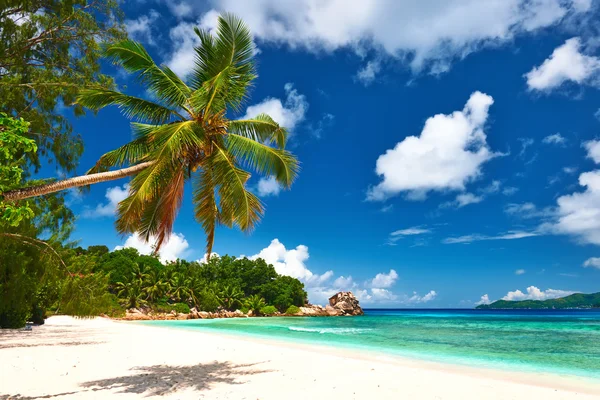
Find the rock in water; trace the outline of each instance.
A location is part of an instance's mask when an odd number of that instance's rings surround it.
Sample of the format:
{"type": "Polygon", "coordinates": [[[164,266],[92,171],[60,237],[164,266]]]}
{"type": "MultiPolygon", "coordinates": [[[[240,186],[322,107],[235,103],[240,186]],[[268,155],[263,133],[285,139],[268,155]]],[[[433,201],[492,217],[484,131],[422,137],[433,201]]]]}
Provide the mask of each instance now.
{"type": "Polygon", "coordinates": [[[364,313],[360,306],[358,301],[352,292],[339,292],[329,298],[329,306],[340,311],[340,315],[363,315],[364,313]]]}

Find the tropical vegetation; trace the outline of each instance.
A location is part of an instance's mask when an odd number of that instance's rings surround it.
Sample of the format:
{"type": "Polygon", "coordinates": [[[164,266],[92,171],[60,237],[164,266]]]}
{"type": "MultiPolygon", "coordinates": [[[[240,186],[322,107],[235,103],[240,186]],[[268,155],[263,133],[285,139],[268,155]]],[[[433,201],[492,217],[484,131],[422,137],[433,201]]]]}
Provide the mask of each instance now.
{"type": "Polygon", "coordinates": [[[266,114],[243,120],[236,119],[256,75],[252,37],[242,21],[228,14],[221,17],[215,35],[196,29],[199,45],[194,49],[196,61],[189,76],[177,77],[167,66],[157,65],[141,44],[128,39],[118,0],[29,1],[9,0],[0,10],[0,327],[22,327],[28,319],[40,323],[46,311],[85,316],[101,314],[116,315],[128,307],[151,307],[157,310],[188,310],[191,306],[206,310],[243,308],[271,312],[273,306],[283,312],[292,305],[302,305],[307,296],[300,281],[278,275],[273,268],[258,260],[210,257],[216,226],[237,227],[249,233],[265,211],[261,201],[246,188],[251,170],[275,178],[283,187],[290,187],[299,169],[296,158],[286,150],[287,131],[266,114]],[[118,208],[117,230],[121,233],[135,232],[156,241],[156,252],[169,235],[182,201],[184,185],[191,181],[196,218],[206,231],[208,264],[181,262],[162,264],[156,257],[142,256],[129,249],[111,252],[103,245],[80,249],[70,239],[76,217],[68,206],[66,189],[132,176],[129,196],[118,208]],[[87,175],[62,179],[33,179],[34,176],[70,175],[75,171],[85,143],[73,129],[69,113],[78,118],[89,109],[95,113],[107,106],[118,106],[131,121],[135,140],[102,156],[87,175]],[[152,100],[125,94],[100,65],[103,57],[134,76],[152,100]]]}
{"type": "Polygon", "coordinates": [[[517,301],[499,300],[487,305],[479,305],[477,309],[563,309],[586,308],[600,308],[600,291],[599,293],[589,294],[577,293],[564,297],[555,299],[543,300],[529,300],[517,301]]]}
{"type": "Polygon", "coordinates": [[[137,233],[147,241],[154,240],[157,251],[169,236],[182,201],[186,182],[192,181],[196,220],[204,227],[207,239],[206,254],[212,254],[215,230],[218,225],[235,226],[246,232],[251,231],[263,215],[264,208],[260,200],[247,187],[251,169],[261,174],[274,177],[285,189],[290,186],[298,173],[299,163],[286,149],[287,131],[265,113],[243,120],[230,118],[227,111],[239,112],[252,82],[256,78],[253,37],[244,23],[232,14],[219,17],[216,33],[195,29],[200,44],[195,48],[196,61],[187,83],[166,66],[158,66],[141,44],[127,39],[105,47],[102,55],[135,76],[155,100],[148,100],[103,87],[83,88],[78,95],[75,104],[96,111],[111,105],[118,106],[128,118],[132,119],[133,141],[102,156],[86,176],[5,192],[5,199],[15,201],[52,192],[132,175],[128,197],[119,204],[116,226],[118,233],[137,233]],[[108,171],[112,167],[125,166],[122,170],[108,171]]]}

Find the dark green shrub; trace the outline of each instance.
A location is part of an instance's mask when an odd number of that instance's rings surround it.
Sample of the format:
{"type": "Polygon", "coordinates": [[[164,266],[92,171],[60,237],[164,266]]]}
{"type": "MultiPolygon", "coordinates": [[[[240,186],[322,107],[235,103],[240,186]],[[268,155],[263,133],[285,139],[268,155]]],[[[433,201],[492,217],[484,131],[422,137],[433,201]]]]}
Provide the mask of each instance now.
{"type": "Polygon", "coordinates": [[[300,311],[299,307],[292,305],[286,310],[285,314],[292,315],[299,313],[300,311]]]}
{"type": "Polygon", "coordinates": [[[267,305],[269,306],[265,306],[260,309],[260,313],[264,315],[273,315],[278,311],[276,307],[275,306],[267,305]]]}
{"type": "Polygon", "coordinates": [[[172,308],[172,310],[174,310],[178,313],[183,313],[187,314],[190,313],[190,309],[188,305],[185,303],[176,303],[171,306],[172,308]]]}
{"type": "Polygon", "coordinates": [[[213,312],[217,310],[220,305],[218,298],[212,291],[208,290],[203,290],[198,297],[198,309],[201,311],[213,312]]]}

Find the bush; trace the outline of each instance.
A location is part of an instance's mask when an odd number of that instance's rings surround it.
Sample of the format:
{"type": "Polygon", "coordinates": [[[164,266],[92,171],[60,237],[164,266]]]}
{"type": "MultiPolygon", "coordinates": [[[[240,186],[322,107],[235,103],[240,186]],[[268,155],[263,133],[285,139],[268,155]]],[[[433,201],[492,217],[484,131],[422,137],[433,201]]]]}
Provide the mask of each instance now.
{"type": "Polygon", "coordinates": [[[295,306],[296,305],[292,305],[286,310],[285,314],[291,315],[299,313],[300,311],[299,307],[295,306]]]}
{"type": "Polygon", "coordinates": [[[219,308],[220,304],[216,295],[212,291],[208,290],[203,290],[198,296],[198,309],[202,311],[214,312],[219,308]]]}
{"type": "Polygon", "coordinates": [[[190,313],[190,309],[188,305],[185,303],[174,303],[176,304],[172,305],[172,309],[176,311],[178,313],[183,313],[187,314],[190,313]]]}
{"type": "Polygon", "coordinates": [[[245,314],[249,314],[247,313],[251,310],[248,307],[244,306],[239,310],[243,313],[245,314]]]}
{"type": "Polygon", "coordinates": [[[267,305],[269,306],[265,306],[260,309],[260,313],[264,315],[273,315],[277,312],[277,308],[273,306],[267,305]]]}

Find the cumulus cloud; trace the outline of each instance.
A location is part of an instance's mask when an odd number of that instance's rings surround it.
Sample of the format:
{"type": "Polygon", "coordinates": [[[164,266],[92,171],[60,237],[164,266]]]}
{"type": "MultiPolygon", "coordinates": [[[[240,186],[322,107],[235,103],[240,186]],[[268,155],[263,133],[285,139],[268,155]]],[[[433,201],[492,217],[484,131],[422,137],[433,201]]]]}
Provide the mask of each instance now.
{"type": "Polygon", "coordinates": [[[541,228],[557,234],[564,234],[572,236],[582,243],[600,245],[600,169],[595,171],[583,173],[579,176],[579,184],[587,189],[584,191],[562,196],[557,199],[557,206],[556,211],[557,217],[554,222],[543,224],[541,228]]]}
{"type": "Polygon", "coordinates": [[[583,267],[586,268],[591,268],[600,269],[600,257],[593,257],[589,258],[583,263],[583,267]]]}
{"type": "Polygon", "coordinates": [[[103,204],[99,204],[93,209],[86,209],[80,214],[84,218],[99,218],[103,217],[114,216],[116,212],[118,204],[123,200],[128,197],[129,189],[129,184],[124,184],[126,185],[112,187],[106,190],[105,198],[109,201],[103,204]]]}
{"type": "Polygon", "coordinates": [[[308,247],[304,245],[299,245],[294,249],[289,250],[277,239],[273,239],[267,248],[262,249],[259,253],[249,258],[253,260],[261,258],[266,262],[273,265],[277,273],[293,277],[298,279],[309,285],[317,286],[325,282],[333,276],[333,271],[328,271],[321,275],[315,274],[307,267],[305,263],[309,257],[308,247]]]}
{"type": "Polygon", "coordinates": [[[522,275],[526,273],[526,270],[524,269],[517,269],[516,271],[515,269],[515,274],[518,275],[522,275]]]}
{"type": "Polygon", "coordinates": [[[559,133],[555,133],[557,134],[548,135],[542,139],[542,143],[546,144],[563,145],[567,142],[566,138],[559,133]]]}
{"type": "Polygon", "coordinates": [[[482,295],[479,301],[474,304],[476,305],[486,305],[491,303],[490,299],[489,298],[488,294],[483,294],[485,295],[482,295]]]}
{"type": "MultiPolygon", "coordinates": [[[[179,258],[182,258],[189,246],[189,244],[182,233],[173,233],[169,238],[167,242],[162,245],[158,253],[161,262],[167,262],[174,261],[179,258]]],[[[140,254],[149,255],[154,252],[154,243],[156,243],[156,238],[150,236],[150,240],[147,242],[137,234],[130,235],[122,246],[116,246],[113,250],[117,250],[125,248],[136,248],[140,254]]]]}
{"type": "Polygon", "coordinates": [[[425,303],[434,300],[437,296],[437,295],[436,291],[432,290],[426,294],[422,296],[420,296],[415,292],[413,292],[413,295],[408,299],[408,303],[425,303]]]}
{"type": "Polygon", "coordinates": [[[531,286],[526,289],[526,293],[521,292],[520,290],[516,290],[511,292],[509,291],[506,296],[503,297],[502,300],[514,301],[529,300],[545,300],[558,298],[568,296],[577,292],[571,291],[548,289],[545,292],[534,286],[531,286]]]}
{"type": "Polygon", "coordinates": [[[136,19],[128,19],[124,21],[127,32],[130,38],[139,41],[147,43],[151,45],[155,45],[152,32],[152,27],[158,18],[160,14],[155,10],[151,9],[147,15],[142,15],[136,19]]]}
{"type": "Polygon", "coordinates": [[[292,83],[286,83],[284,87],[286,97],[284,102],[277,98],[268,98],[257,104],[248,107],[246,113],[241,119],[252,118],[261,113],[265,113],[272,117],[277,123],[292,132],[297,125],[305,119],[305,115],[309,106],[305,96],[301,94],[294,88],[292,83]]]}
{"type": "Polygon", "coordinates": [[[600,72],[600,58],[586,55],[581,52],[581,40],[576,37],[568,40],[562,45],[555,49],[549,58],[544,61],[539,67],[535,67],[525,75],[530,90],[547,91],[560,87],[564,82],[573,82],[579,84],[583,84],[598,85],[598,80],[600,72]]]}
{"type": "Polygon", "coordinates": [[[588,158],[592,159],[596,164],[600,163],[600,140],[591,140],[583,143],[583,145],[587,151],[587,158],[588,158]]]}
{"type": "Polygon", "coordinates": [[[481,176],[481,168],[483,164],[498,155],[489,149],[483,128],[488,117],[488,109],[493,103],[492,97],[477,91],[473,93],[462,111],[457,111],[449,115],[439,114],[427,120],[420,136],[409,136],[377,159],[375,172],[383,178],[382,182],[368,190],[367,199],[377,201],[405,192],[408,198],[414,200],[424,199],[429,191],[463,191],[467,183],[481,176]]]}
{"type": "Polygon", "coordinates": [[[373,288],[389,288],[394,285],[399,276],[395,270],[391,269],[388,273],[378,273],[370,282],[370,286],[373,288]]]}
{"type": "Polygon", "coordinates": [[[503,240],[513,240],[531,237],[540,236],[541,233],[534,231],[509,231],[503,234],[495,235],[489,235],[475,234],[465,235],[457,237],[452,237],[444,239],[442,242],[446,244],[470,243],[478,241],[503,240]]]}
{"type": "Polygon", "coordinates": [[[257,185],[257,189],[259,196],[263,197],[272,196],[278,196],[278,195],[282,189],[281,185],[279,184],[274,176],[271,176],[266,178],[262,177],[259,181],[257,185]]]}
{"type": "MultiPolygon", "coordinates": [[[[434,73],[448,70],[452,62],[484,47],[495,46],[511,41],[517,36],[555,25],[571,15],[588,11],[590,7],[581,0],[550,0],[538,1],[516,0],[432,0],[424,2],[410,2],[389,0],[353,2],[351,7],[345,0],[320,1],[300,0],[292,2],[272,0],[212,0],[210,3],[215,11],[228,11],[242,16],[258,39],[264,42],[287,45],[291,48],[300,48],[315,52],[331,52],[343,48],[354,50],[362,58],[370,49],[383,56],[409,62],[412,69],[416,71],[426,69],[434,73]]],[[[195,3],[200,11],[205,7],[205,2],[195,3]]]]}

